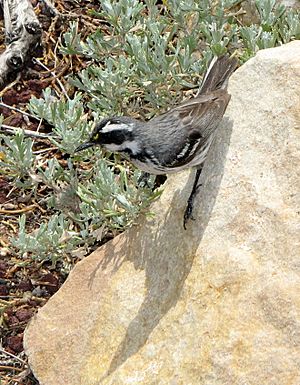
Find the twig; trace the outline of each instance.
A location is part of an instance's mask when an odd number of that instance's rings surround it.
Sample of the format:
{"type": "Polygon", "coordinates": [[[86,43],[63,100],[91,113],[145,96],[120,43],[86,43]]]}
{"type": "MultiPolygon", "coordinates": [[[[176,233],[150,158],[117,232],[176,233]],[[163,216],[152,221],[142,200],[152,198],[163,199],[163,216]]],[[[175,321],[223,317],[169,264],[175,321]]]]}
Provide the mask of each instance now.
{"type": "Polygon", "coordinates": [[[35,58],[33,58],[33,61],[37,64],[38,64],[42,67],[48,71],[54,76],[58,83],[62,91],[65,95],[68,100],[70,100],[70,99],[65,88],[59,78],[57,78],[55,73],[52,71],[45,65],[39,60],[35,58]]]}
{"type": "Polygon", "coordinates": [[[21,372],[25,369],[11,366],[1,365],[0,366],[0,370],[4,370],[15,371],[13,370],[21,372]]]}
{"type": "Polygon", "coordinates": [[[0,127],[0,131],[3,131],[10,134],[15,134],[18,130],[22,130],[26,136],[29,136],[38,138],[49,139],[49,136],[54,137],[50,134],[44,134],[35,132],[35,131],[23,129],[19,127],[15,127],[2,124],[0,127]]]}
{"type": "Polygon", "coordinates": [[[37,208],[41,211],[42,214],[44,214],[48,211],[44,209],[39,205],[39,204],[35,202],[34,204],[35,204],[37,208]]]}
{"type": "Polygon", "coordinates": [[[34,155],[37,155],[47,152],[54,150],[58,150],[57,149],[56,147],[46,147],[48,148],[44,148],[40,150],[34,151],[33,152],[34,155]]]}
{"type": "Polygon", "coordinates": [[[21,209],[14,210],[10,210],[0,209],[0,214],[4,214],[8,215],[15,214],[20,214],[25,212],[30,211],[36,208],[39,208],[38,205],[34,204],[29,206],[28,206],[21,209]]]}
{"type": "MultiPolygon", "coordinates": [[[[55,7],[50,0],[40,0],[44,5],[47,11],[48,9],[50,16],[54,17],[63,18],[78,18],[89,19],[89,20],[93,19],[91,16],[83,14],[78,14],[71,12],[66,13],[62,13],[55,8],[55,7]]],[[[93,21],[98,24],[101,20],[94,19],[93,21]]],[[[94,25],[91,23],[90,23],[90,24],[94,25]]],[[[242,1],[244,0],[240,0],[242,1]]]]}
{"type": "Polygon", "coordinates": [[[0,107],[4,107],[20,113],[27,116],[37,120],[39,120],[41,119],[37,117],[28,113],[17,108],[6,104],[7,103],[1,102],[0,103],[0,107]]]}
{"type": "Polygon", "coordinates": [[[0,97],[2,97],[6,92],[7,91],[13,87],[13,86],[19,82],[21,75],[19,72],[16,78],[13,82],[9,84],[4,88],[0,91],[0,97]]]}
{"type": "Polygon", "coordinates": [[[4,241],[4,240],[0,238],[0,245],[3,247],[7,247],[10,245],[4,241]]]}
{"type": "Polygon", "coordinates": [[[6,300],[0,299],[0,304],[6,307],[7,307],[8,305],[9,307],[11,302],[6,300]]]}
{"type": "Polygon", "coordinates": [[[4,350],[5,349],[0,348],[0,352],[6,354],[11,357],[17,360],[23,364],[27,366],[28,366],[28,363],[20,358],[11,353],[4,350]]]}
{"type": "MultiPolygon", "coordinates": [[[[4,225],[5,225],[9,226],[16,234],[17,230],[16,227],[12,224],[9,222],[2,220],[1,219],[1,223],[4,225]]],[[[9,244],[5,245],[8,246],[8,245],[9,244]]]]}

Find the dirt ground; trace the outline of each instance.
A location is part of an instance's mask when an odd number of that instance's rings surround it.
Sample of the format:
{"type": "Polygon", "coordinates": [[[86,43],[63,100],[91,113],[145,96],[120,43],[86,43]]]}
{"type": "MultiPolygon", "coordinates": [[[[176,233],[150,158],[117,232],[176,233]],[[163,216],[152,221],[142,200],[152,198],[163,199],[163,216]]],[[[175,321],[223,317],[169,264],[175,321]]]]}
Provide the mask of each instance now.
{"type": "MultiPolygon", "coordinates": [[[[25,327],[31,318],[61,286],[67,276],[58,264],[54,267],[49,263],[41,263],[25,257],[21,259],[12,253],[10,246],[10,238],[17,233],[19,215],[26,211],[27,218],[33,223],[39,223],[47,214],[43,208],[38,206],[31,195],[21,196],[8,179],[0,173],[0,295],[0,385],[29,385],[38,384],[27,364],[27,359],[23,350],[23,335],[25,327]]],[[[64,77],[69,74],[78,72],[85,67],[86,63],[82,59],[61,55],[57,48],[58,40],[67,29],[70,21],[78,20],[83,38],[98,27],[100,21],[89,16],[90,9],[99,7],[99,2],[87,0],[61,0],[55,1],[56,10],[63,14],[62,18],[51,16],[44,7],[42,2],[31,0],[43,28],[43,47],[35,55],[45,67],[39,64],[30,62],[19,74],[14,74],[5,88],[0,92],[1,102],[26,112],[26,105],[33,94],[37,97],[41,96],[43,89],[50,86],[59,90],[58,79],[72,93],[65,81],[64,77]]],[[[8,107],[0,106],[0,112],[4,117],[4,124],[33,130],[37,129],[39,122],[32,120],[25,115],[8,107]]],[[[4,24],[2,19],[2,34],[0,38],[1,51],[5,50],[4,41],[4,24]]],[[[37,146],[42,149],[50,146],[47,140],[38,141],[37,146]]],[[[46,133],[49,127],[42,125],[39,130],[46,133]]],[[[47,156],[60,156],[56,153],[47,152],[47,156]]]]}

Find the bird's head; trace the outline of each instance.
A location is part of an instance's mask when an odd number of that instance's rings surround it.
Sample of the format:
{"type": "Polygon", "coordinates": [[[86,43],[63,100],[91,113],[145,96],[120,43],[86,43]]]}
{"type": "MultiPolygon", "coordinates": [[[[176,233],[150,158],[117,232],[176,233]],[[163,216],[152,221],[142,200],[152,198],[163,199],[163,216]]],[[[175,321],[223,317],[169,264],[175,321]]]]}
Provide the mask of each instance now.
{"type": "Polygon", "coordinates": [[[103,146],[103,147],[112,152],[120,152],[135,153],[138,151],[138,147],[134,138],[134,131],[137,124],[137,120],[127,117],[115,117],[104,119],[97,124],[94,129],[88,141],[82,144],[75,149],[75,152],[77,152],[88,148],[97,145],[103,146]]]}

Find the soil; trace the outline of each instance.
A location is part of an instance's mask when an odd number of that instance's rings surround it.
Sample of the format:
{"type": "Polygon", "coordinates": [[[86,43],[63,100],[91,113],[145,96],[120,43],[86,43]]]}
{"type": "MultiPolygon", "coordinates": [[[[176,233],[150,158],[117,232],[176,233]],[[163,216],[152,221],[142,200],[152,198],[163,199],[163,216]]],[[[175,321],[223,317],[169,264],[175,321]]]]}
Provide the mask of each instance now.
{"type": "MultiPolygon", "coordinates": [[[[19,215],[23,212],[27,212],[27,217],[35,224],[48,214],[36,206],[30,209],[35,203],[31,194],[22,197],[7,178],[0,173],[0,290],[0,385],[29,385],[38,384],[30,370],[23,348],[23,336],[26,326],[32,317],[62,285],[66,278],[67,274],[59,263],[54,266],[47,262],[41,263],[23,255],[22,259],[13,254],[10,247],[10,238],[17,233],[19,215]]],[[[60,54],[57,49],[57,41],[68,28],[70,21],[77,20],[83,37],[95,30],[99,24],[99,20],[89,16],[89,10],[99,8],[99,1],[81,0],[74,1],[62,0],[55,1],[56,10],[62,14],[64,18],[52,17],[42,1],[31,0],[43,28],[43,50],[34,54],[48,69],[32,61],[19,73],[12,77],[4,89],[0,92],[3,103],[26,112],[26,105],[32,96],[41,97],[43,89],[50,86],[60,91],[58,78],[70,93],[72,92],[65,80],[66,75],[79,72],[86,64],[83,59],[60,54]]],[[[0,112],[4,117],[4,124],[29,130],[36,130],[40,123],[8,107],[0,107],[0,112]]],[[[0,42],[0,50],[4,51],[4,25],[2,20],[0,42]]],[[[38,140],[36,146],[41,149],[49,147],[47,140],[38,140]]],[[[42,125],[38,130],[45,133],[49,132],[49,127],[42,125]]],[[[57,154],[49,152],[47,156],[52,156],[57,154]]]]}

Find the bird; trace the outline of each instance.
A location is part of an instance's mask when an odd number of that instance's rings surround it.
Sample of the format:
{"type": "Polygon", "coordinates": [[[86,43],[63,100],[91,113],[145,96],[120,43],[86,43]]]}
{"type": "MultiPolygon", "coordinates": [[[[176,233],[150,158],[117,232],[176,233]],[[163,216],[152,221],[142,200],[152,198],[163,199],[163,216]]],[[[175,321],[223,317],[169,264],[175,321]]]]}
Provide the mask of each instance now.
{"type": "Polygon", "coordinates": [[[194,200],[199,188],[198,181],[210,147],[213,141],[230,99],[230,95],[227,91],[227,87],[229,78],[238,66],[238,60],[233,56],[227,54],[213,58],[204,76],[200,87],[195,97],[185,101],[166,112],[158,115],[146,122],[127,116],[117,116],[105,118],[97,123],[88,141],[78,146],[74,152],[78,152],[98,144],[111,152],[117,152],[121,154],[137,167],[146,173],[158,175],[178,172],[193,167],[196,171],[193,186],[187,204],[183,218],[183,225],[185,230],[189,219],[193,219],[192,215],[194,200]]]}

